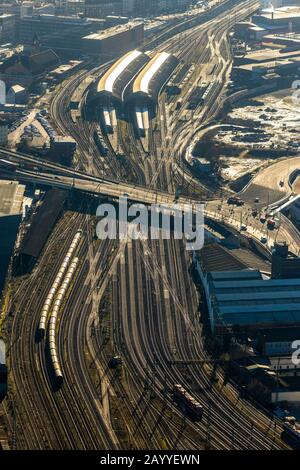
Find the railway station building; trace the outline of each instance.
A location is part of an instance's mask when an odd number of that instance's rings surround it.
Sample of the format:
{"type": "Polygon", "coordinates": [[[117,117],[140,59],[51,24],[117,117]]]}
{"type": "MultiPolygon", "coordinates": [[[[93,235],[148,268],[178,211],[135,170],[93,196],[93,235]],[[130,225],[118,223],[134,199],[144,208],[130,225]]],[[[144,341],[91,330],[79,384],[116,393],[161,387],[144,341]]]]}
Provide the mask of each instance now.
{"type": "Polygon", "coordinates": [[[123,103],[130,84],[146,65],[150,61],[150,57],[138,50],[133,50],[123,56],[111,66],[107,72],[101,77],[97,85],[95,98],[105,105],[113,104],[118,107],[123,103]]]}
{"type": "Polygon", "coordinates": [[[179,60],[173,55],[166,52],[161,52],[154,55],[153,57],[138,75],[132,83],[127,99],[127,106],[131,108],[147,106],[151,114],[155,114],[159,96],[161,92],[175,70],[179,63],[179,60]]]}

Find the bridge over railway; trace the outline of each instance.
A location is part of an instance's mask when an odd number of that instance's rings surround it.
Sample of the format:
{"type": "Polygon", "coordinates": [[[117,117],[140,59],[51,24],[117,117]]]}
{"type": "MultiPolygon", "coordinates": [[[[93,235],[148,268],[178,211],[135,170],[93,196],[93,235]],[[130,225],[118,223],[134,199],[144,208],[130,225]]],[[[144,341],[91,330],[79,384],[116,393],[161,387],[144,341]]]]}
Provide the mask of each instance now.
{"type": "MultiPolygon", "coordinates": [[[[127,196],[129,203],[138,203],[148,205],[159,204],[165,208],[174,208],[175,201],[179,210],[185,210],[187,203],[194,214],[196,210],[196,205],[204,201],[182,196],[176,199],[174,194],[137,185],[129,184],[98,177],[92,175],[38,159],[34,157],[0,149],[0,168],[6,165],[7,177],[30,183],[68,190],[77,190],[86,194],[97,196],[103,196],[115,200],[123,196],[127,196]]],[[[244,213],[251,213],[251,205],[246,205],[242,208],[238,209],[234,215],[230,211],[230,207],[218,199],[205,200],[205,218],[217,220],[239,232],[244,213]]],[[[300,251],[300,236],[298,231],[287,218],[282,217],[281,223],[277,230],[268,234],[268,247],[271,248],[275,240],[285,240],[289,243],[291,251],[298,255],[300,251]]],[[[248,217],[248,222],[247,231],[248,236],[260,239],[265,234],[265,230],[258,219],[248,217]]]]}
{"type": "MultiPolygon", "coordinates": [[[[44,161],[35,157],[27,155],[0,149],[0,167],[7,176],[22,181],[30,183],[34,183],[61,189],[70,190],[76,190],[93,195],[101,195],[116,199],[122,196],[126,196],[130,202],[142,203],[146,205],[159,204],[166,206],[174,206],[175,199],[175,195],[164,191],[152,189],[142,186],[125,183],[91,175],[50,162],[44,161]]],[[[175,200],[179,207],[184,208],[185,204],[193,205],[202,202],[196,199],[185,197],[180,197],[175,200]]]]}

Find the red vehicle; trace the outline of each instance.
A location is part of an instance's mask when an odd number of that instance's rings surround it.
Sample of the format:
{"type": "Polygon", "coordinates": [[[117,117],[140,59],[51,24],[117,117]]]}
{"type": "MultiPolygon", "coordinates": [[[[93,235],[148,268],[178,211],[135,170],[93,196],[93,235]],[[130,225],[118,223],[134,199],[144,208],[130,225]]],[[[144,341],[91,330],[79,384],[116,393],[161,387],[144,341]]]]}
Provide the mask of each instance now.
{"type": "Polygon", "coordinates": [[[188,414],[195,420],[201,420],[203,415],[203,408],[201,404],[194,398],[190,395],[188,391],[183,388],[180,384],[174,384],[173,389],[173,398],[184,410],[188,414]]]}
{"type": "Polygon", "coordinates": [[[276,223],[273,219],[269,219],[267,222],[267,227],[270,229],[274,229],[276,227],[276,223]]]}

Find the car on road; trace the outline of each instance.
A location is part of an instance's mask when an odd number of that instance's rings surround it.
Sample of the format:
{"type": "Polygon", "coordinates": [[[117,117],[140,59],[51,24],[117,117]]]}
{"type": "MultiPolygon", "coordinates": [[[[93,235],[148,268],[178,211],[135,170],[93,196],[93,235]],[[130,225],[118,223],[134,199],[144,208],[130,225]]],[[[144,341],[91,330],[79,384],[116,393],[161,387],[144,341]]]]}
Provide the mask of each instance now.
{"type": "Polygon", "coordinates": [[[255,198],[255,203],[259,203],[260,202],[260,198],[258,197],[255,198]]]}
{"type": "Polygon", "coordinates": [[[240,227],[240,231],[247,231],[247,226],[244,224],[243,223],[240,227]]]}
{"type": "Polygon", "coordinates": [[[232,205],[242,206],[244,205],[244,201],[238,197],[236,196],[232,196],[228,198],[227,203],[227,204],[232,205]]]}

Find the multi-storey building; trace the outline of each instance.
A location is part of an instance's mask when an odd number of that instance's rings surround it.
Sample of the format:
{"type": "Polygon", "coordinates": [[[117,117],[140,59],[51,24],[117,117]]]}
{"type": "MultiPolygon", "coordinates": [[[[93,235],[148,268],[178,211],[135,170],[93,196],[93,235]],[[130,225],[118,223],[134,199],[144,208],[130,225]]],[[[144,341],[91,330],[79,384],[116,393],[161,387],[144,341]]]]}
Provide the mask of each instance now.
{"type": "Polygon", "coordinates": [[[15,19],[15,15],[11,14],[7,14],[5,13],[0,15],[0,45],[2,42],[2,44],[6,42],[13,42],[15,39],[15,25],[16,27],[15,19]]]}

